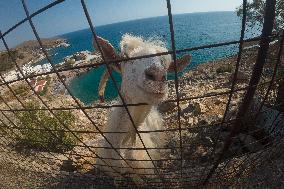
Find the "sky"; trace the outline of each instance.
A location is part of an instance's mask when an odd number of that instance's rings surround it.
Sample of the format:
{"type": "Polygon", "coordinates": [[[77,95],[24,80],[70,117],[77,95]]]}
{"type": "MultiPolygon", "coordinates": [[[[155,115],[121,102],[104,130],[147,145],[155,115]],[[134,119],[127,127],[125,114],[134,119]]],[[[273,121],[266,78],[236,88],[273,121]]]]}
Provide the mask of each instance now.
{"type": "MultiPolygon", "coordinates": [[[[96,26],[108,24],[112,23],[149,17],[153,17],[167,15],[167,9],[166,0],[85,0],[88,10],[93,22],[96,26]]],[[[40,37],[43,38],[50,37],[62,34],[87,28],[88,26],[87,21],[84,15],[83,9],[79,0],[67,0],[59,4],[33,18],[33,21],[40,37]]],[[[171,0],[173,14],[191,13],[198,12],[223,11],[233,11],[241,4],[242,0],[171,0]]],[[[20,0],[0,0],[0,29],[3,34],[6,31],[11,27],[26,17],[25,13],[20,0]]],[[[9,47],[13,47],[18,44],[26,40],[35,39],[28,22],[26,22],[4,37],[9,47]]],[[[55,0],[25,0],[30,14],[31,14],[41,8],[54,1],[55,0]]],[[[0,50],[3,50],[3,44],[1,40],[0,45],[0,50]]]]}

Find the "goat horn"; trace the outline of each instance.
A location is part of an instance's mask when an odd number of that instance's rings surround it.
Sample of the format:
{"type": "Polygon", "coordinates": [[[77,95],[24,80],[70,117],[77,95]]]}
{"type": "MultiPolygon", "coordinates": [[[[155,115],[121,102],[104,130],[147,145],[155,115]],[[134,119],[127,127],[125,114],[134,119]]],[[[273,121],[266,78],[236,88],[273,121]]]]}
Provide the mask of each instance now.
{"type": "Polygon", "coordinates": [[[101,102],[104,102],[104,94],[107,82],[110,75],[108,71],[109,70],[105,70],[102,76],[101,75],[101,79],[99,85],[98,91],[99,97],[101,102]]]}

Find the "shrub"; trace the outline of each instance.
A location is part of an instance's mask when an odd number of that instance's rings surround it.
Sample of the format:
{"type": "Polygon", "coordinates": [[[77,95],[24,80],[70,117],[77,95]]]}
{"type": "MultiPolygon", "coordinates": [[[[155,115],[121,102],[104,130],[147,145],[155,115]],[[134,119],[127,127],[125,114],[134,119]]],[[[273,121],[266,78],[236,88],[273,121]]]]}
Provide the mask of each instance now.
{"type": "Polygon", "coordinates": [[[6,133],[6,129],[4,129],[4,125],[2,124],[0,124],[0,135],[6,135],[7,131],[6,133]]]}
{"type": "MultiPolygon", "coordinates": [[[[30,89],[27,85],[23,84],[18,84],[15,86],[11,86],[12,89],[16,96],[17,94],[18,98],[19,96],[24,97],[26,97],[29,93],[30,89]]],[[[10,89],[6,89],[8,90],[3,91],[3,95],[4,99],[8,102],[12,100],[16,99],[14,95],[13,94],[10,89]]]]}
{"type": "Polygon", "coordinates": [[[29,86],[28,86],[24,84],[21,84],[16,87],[14,88],[13,89],[16,95],[25,96],[27,95],[30,89],[29,86]]]}
{"type": "Polygon", "coordinates": [[[20,53],[18,57],[20,59],[24,59],[25,57],[26,56],[22,53],[20,53]]]}
{"type": "MultiPolygon", "coordinates": [[[[71,150],[76,143],[76,139],[70,132],[66,132],[61,124],[63,123],[70,128],[74,125],[75,121],[75,116],[69,111],[58,111],[54,114],[59,118],[60,122],[54,117],[50,115],[44,110],[33,110],[29,111],[25,111],[18,113],[18,117],[20,122],[20,126],[27,129],[20,129],[20,135],[19,142],[22,146],[39,150],[58,152],[66,151],[67,150],[71,150]],[[57,130],[55,131],[48,131],[36,130],[41,128],[42,129],[47,128],[51,130],[57,130]],[[41,125],[44,124],[45,128],[41,125]]],[[[32,103],[28,103],[27,108],[30,109],[35,109],[40,107],[32,103]]]]}
{"type": "MultiPolygon", "coordinates": [[[[13,68],[14,68],[15,64],[14,63],[10,58],[9,54],[6,52],[4,52],[0,54],[0,63],[1,61],[0,68],[0,72],[7,71],[13,68]]],[[[18,53],[17,51],[11,51],[11,53],[13,57],[17,57],[18,53]]]]}
{"type": "Polygon", "coordinates": [[[223,65],[221,66],[216,69],[216,73],[218,73],[218,74],[227,72],[230,73],[232,72],[233,68],[231,65],[223,65]]]}

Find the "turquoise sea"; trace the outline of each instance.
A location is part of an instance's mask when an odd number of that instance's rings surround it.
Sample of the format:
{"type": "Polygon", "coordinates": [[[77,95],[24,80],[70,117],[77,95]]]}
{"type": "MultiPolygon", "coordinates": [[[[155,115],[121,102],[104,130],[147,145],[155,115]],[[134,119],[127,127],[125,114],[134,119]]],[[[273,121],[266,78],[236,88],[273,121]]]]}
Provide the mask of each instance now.
{"type": "MultiPolygon", "coordinates": [[[[235,12],[209,12],[205,13],[195,13],[176,15],[173,16],[175,33],[176,48],[180,49],[236,40],[240,39],[241,25],[241,21],[235,12]]],[[[171,43],[169,25],[167,16],[163,16],[159,17],[149,18],[118,23],[96,27],[97,34],[108,40],[117,48],[122,35],[126,33],[129,33],[147,38],[152,37],[158,38],[166,42],[169,48],[171,43]]],[[[86,104],[90,104],[97,99],[97,89],[100,77],[104,68],[105,67],[100,67],[78,77],[72,80],[71,84],[69,86],[73,94],[86,104]]],[[[54,64],[61,62],[65,56],[73,54],[79,51],[86,50],[93,51],[92,42],[92,35],[90,29],[86,29],[61,35],[72,45],[70,47],[66,48],[61,47],[51,50],[52,57],[54,64]]],[[[223,58],[237,53],[238,45],[231,45],[222,47],[193,51],[189,53],[193,56],[192,63],[188,69],[197,64],[208,61],[223,58]]],[[[106,97],[108,100],[117,96],[112,81],[109,81],[106,91],[106,97]]],[[[246,38],[253,37],[259,35],[259,30],[246,32],[246,38]]],[[[114,75],[118,81],[120,81],[119,74],[114,75]]],[[[45,59],[40,63],[45,63],[45,59]]]]}

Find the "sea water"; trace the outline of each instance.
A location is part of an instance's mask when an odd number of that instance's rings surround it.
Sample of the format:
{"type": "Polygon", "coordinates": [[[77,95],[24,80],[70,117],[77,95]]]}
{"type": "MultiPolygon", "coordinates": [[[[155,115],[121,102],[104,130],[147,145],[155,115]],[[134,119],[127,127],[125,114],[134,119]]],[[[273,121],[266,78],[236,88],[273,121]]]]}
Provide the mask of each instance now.
{"type": "MultiPolygon", "coordinates": [[[[208,12],[206,13],[195,13],[175,15],[173,17],[175,37],[176,49],[181,49],[232,41],[239,40],[241,31],[241,19],[237,16],[235,12],[208,12]]],[[[166,16],[162,16],[160,17],[148,18],[100,26],[96,27],[96,31],[98,35],[110,41],[115,48],[119,51],[119,43],[123,34],[128,33],[146,38],[157,38],[164,41],[167,45],[169,50],[171,49],[171,41],[168,17],[166,16]]],[[[106,67],[102,66],[73,79],[69,85],[70,89],[74,95],[87,105],[98,99],[98,86],[100,78],[105,68],[106,67]]],[[[89,28],[82,30],[62,35],[61,37],[66,39],[71,46],[67,48],[62,47],[51,50],[52,60],[55,64],[62,62],[64,57],[75,53],[76,52],[86,50],[93,51],[92,42],[92,34],[89,28]]],[[[192,55],[192,61],[187,70],[196,65],[205,62],[227,57],[237,53],[238,49],[238,44],[194,51],[187,52],[192,55]]],[[[106,88],[105,99],[111,99],[116,97],[117,93],[113,83],[110,79],[106,88]]],[[[257,36],[260,32],[251,31],[246,33],[245,37],[248,38],[257,36]]],[[[120,83],[120,78],[119,74],[115,73],[115,77],[119,85],[120,83]]],[[[40,63],[46,63],[45,59],[40,63]]]]}

